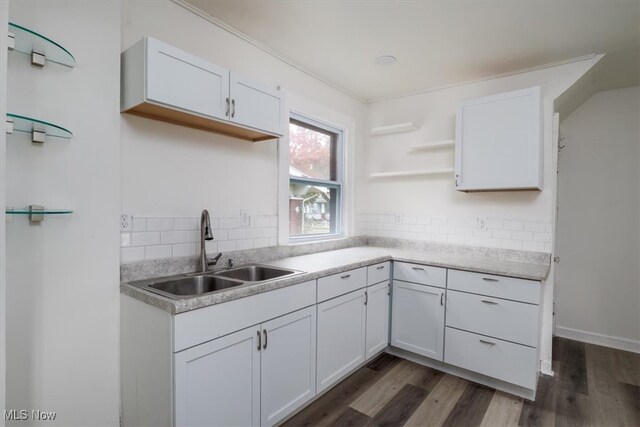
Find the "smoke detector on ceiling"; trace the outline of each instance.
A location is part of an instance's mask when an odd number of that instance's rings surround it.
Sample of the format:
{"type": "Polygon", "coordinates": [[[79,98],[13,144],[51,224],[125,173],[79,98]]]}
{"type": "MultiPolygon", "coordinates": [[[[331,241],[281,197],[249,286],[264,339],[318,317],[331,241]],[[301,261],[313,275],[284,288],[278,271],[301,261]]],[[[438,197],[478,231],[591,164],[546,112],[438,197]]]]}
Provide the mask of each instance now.
{"type": "Polygon", "coordinates": [[[397,62],[397,58],[391,55],[383,55],[375,58],[374,62],[378,65],[391,65],[397,62]]]}

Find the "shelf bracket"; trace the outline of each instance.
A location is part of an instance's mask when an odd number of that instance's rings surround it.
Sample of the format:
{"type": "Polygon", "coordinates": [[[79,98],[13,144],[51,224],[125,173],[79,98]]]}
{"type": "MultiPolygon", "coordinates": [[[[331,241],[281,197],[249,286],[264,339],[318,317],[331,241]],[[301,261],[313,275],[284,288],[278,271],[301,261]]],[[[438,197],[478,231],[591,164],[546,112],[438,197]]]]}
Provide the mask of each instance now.
{"type": "Polygon", "coordinates": [[[44,219],[44,214],[42,213],[44,210],[44,206],[40,205],[29,205],[29,210],[30,212],[29,217],[29,221],[33,223],[39,223],[43,221],[44,219]]]}
{"type": "Polygon", "coordinates": [[[7,46],[9,51],[13,51],[15,47],[15,34],[11,32],[8,32],[8,37],[7,46]]]}
{"type": "Polygon", "coordinates": [[[43,127],[34,126],[32,133],[32,142],[35,143],[41,144],[45,142],[46,140],[46,129],[43,127]]]}
{"type": "Polygon", "coordinates": [[[31,64],[38,67],[44,67],[46,63],[46,56],[44,50],[37,48],[33,48],[31,54],[31,64]]]}
{"type": "Polygon", "coordinates": [[[14,130],[14,122],[13,118],[6,118],[6,133],[9,134],[13,134],[14,130]]]}

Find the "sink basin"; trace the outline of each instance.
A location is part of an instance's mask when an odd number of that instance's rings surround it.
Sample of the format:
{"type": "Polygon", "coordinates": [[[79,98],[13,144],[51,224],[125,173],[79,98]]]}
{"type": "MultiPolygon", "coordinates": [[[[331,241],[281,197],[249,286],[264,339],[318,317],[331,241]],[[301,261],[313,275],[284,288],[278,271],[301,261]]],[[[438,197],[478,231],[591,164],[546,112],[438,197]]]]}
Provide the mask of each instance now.
{"type": "Polygon", "coordinates": [[[199,275],[187,277],[178,277],[167,280],[161,279],[154,281],[145,281],[141,283],[131,283],[135,286],[175,299],[188,298],[243,285],[243,281],[231,280],[225,278],[208,275],[199,275]]]}
{"type": "Polygon", "coordinates": [[[299,271],[282,268],[259,265],[249,265],[216,272],[210,271],[203,273],[192,273],[175,276],[131,282],[130,285],[174,299],[185,299],[194,297],[248,284],[253,284],[303,273],[299,271]]]}
{"type": "Polygon", "coordinates": [[[249,265],[231,269],[216,273],[216,277],[223,277],[250,282],[258,282],[270,280],[300,273],[300,272],[293,270],[282,268],[258,265],[249,265]]]}

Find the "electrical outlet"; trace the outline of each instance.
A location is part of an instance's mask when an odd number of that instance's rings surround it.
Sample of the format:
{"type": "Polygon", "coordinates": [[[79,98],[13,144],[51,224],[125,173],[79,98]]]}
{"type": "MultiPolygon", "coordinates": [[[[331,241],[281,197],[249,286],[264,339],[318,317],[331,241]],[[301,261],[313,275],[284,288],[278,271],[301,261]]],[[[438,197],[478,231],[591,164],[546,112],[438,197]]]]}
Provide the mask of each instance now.
{"type": "Polygon", "coordinates": [[[240,211],[240,226],[243,227],[249,227],[250,221],[250,217],[247,211],[242,209],[240,211]]]}
{"type": "Polygon", "coordinates": [[[399,225],[400,224],[402,224],[402,216],[400,215],[395,215],[395,223],[399,225]]]}
{"type": "Polygon", "coordinates": [[[121,214],[120,219],[120,225],[121,231],[131,231],[132,227],[132,219],[130,215],[126,214],[121,214]]]}
{"type": "Polygon", "coordinates": [[[485,231],[487,230],[487,226],[486,221],[484,218],[479,218],[478,221],[478,227],[481,231],[485,231]]]}

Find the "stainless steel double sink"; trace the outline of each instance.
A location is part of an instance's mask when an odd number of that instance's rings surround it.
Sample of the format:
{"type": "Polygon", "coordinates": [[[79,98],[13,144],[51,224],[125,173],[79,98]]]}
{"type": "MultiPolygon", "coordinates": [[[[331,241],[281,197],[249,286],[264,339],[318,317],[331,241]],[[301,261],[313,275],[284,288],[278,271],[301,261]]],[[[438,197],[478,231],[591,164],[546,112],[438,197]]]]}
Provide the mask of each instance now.
{"type": "Polygon", "coordinates": [[[131,282],[129,284],[173,299],[185,299],[201,295],[208,294],[244,285],[260,283],[304,273],[296,270],[255,264],[218,271],[212,271],[197,273],[193,273],[146,280],[131,282]]]}

